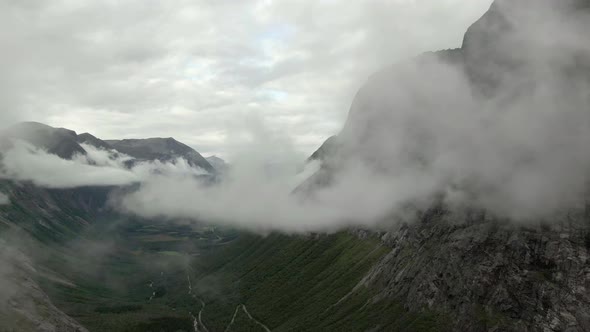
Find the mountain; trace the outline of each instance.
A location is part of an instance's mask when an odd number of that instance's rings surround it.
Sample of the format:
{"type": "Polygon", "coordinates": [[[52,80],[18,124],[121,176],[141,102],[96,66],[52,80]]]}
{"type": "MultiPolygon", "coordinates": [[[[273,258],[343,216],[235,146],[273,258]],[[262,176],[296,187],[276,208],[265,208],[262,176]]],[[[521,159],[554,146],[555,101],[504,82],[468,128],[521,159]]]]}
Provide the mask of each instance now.
{"type": "Polygon", "coordinates": [[[63,128],[55,128],[38,122],[22,122],[0,132],[0,138],[15,138],[24,140],[37,147],[42,148],[53,154],[65,159],[70,159],[77,154],[84,155],[88,154],[80,144],[89,144],[101,149],[115,150],[135,158],[139,161],[151,161],[158,160],[163,162],[172,161],[178,158],[184,158],[191,166],[200,168],[209,172],[215,172],[213,166],[195,150],[188,146],[171,138],[126,139],[120,140],[102,140],[88,133],[77,135],[75,131],[63,128]]]}
{"type": "Polygon", "coordinates": [[[35,122],[24,122],[13,126],[1,132],[0,137],[9,138],[15,138],[24,140],[35,146],[45,149],[50,153],[55,154],[65,159],[71,159],[75,154],[85,155],[86,151],[78,144],[77,135],[74,131],[62,128],[54,128],[47,125],[35,122]]]}
{"type": "Polygon", "coordinates": [[[208,172],[215,172],[214,167],[203,157],[196,151],[190,147],[182,143],[177,141],[173,138],[149,138],[147,139],[135,139],[113,140],[108,140],[104,141],[118,151],[136,158],[139,160],[150,160],[171,161],[178,158],[185,158],[189,164],[194,167],[199,167],[208,172]]]}
{"type": "Polygon", "coordinates": [[[333,156],[337,154],[338,146],[338,136],[331,136],[309,157],[307,161],[311,161],[318,160],[323,162],[333,156]]]}
{"type": "Polygon", "coordinates": [[[206,159],[216,171],[221,172],[223,172],[227,170],[228,166],[226,162],[222,159],[214,155],[206,158],[206,159]]]}
{"type": "MultiPolygon", "coordinates": [[[[539,220],[535,223],[516,224],[477,208],[467,208],[463,212],[452,211],[441,204],[435,204],[417,215],[418,222],[403,224],[380,235],[382,240],[391,251],[379,261],[354,289],[375,292],[366,303],[367,310],[384,301],[395,301],[409,312],[433,311],[448,324],[444,329],[461,331],[590,331],[589,267],[587,258],[590,253],[590,213],[588,207],[576,207],[549,220],[539,220]]],[[[395,165],[397,155],[387,155],[389,145],[399,144],[397,132],[407,129],[396,115],[397,110],[410,110],[420,107],[435,114],[453,106],[455,101],[446,96],[457,96],[454,87],[483,101],[501,102],[506,112],[546,81],[557,82],[552,92],[557,100],[569,100],[588,93],[587,84],[590,79],[590,53],[582,45],[589,45],[590,1],[581,0],[563,1],[496,0],[486,14],[468,29],[461,48],[423,54],[409,61],[389,67],[374,74],[356,95],[343,130],[338,135],[339,146],[334,159],[343,160],[353,155],[381,168],[395,165]],[[463,74],[467,79],[466,86],[456,83],[463,74]]],[[[428,131],[418,127],[411,132],[404,148],[405,157],[418,167],[428,167],[437,143],[428,137],[428,131]]],[[[316,174],[316,182],[326,181],[332,173],[321,170],[324,174],[316,174]]],[[[315,158],[324,154],[324,147],[314,154],[315,158]]],[[[374,330],[385,330],[381,324],[377,324],[374,330]]],[[[324,144],[331,147],[332,137],[324,144]]]]}
{"type": "Polygon", "coordinates": [[[81,144],[89,144],[95,147],[102,149],[108,150],[115,149],[111,145],[104,141],[88,133],[84,133],[77,136],[77,142],[81,144]]]}
{"type": "Polygon", "coordinates": [[[0,312],[0,325],[4,331],[52,331],[75,332],[86,332],[86,329],[55,306],[41,288],[35,279],[37,273],[31,260],[21,252],[13,248],[5,246],[0,240],[0,262],[2,266],[0,270],[0,293],[2,297],[0,312]]]}
{"type": "MultiPolygon", "coordinates": [[[[588,6],[588,0],[569,0],[565,1],[549,0],[496,0],[479,20],[469,27],[465,34],[461,48],[427,53],[384,69],[371,76],[358,92],[352,103],[346,123],[338,136],[345,151],[340,156],[361,154],[367,160],[384,159],[383,150],[398,138],[396,134],[413,124],[401,124],[392,109],[404,111],[417,107],[430,111],[434,115],[442,109],[455,107],[460,102],[447,97],[458,96],[457,90],[463,90],[466,96],[474,95],[482,100],[504,103],[507,108],[527,95],[531,95],[541,87],[543,82],[559,83],[559,98],[566,100],[577,97],[584,91],[582,87],[588,79],[590,68],[590,56],[581,46],[590,43],[590,35],[586,34],[588,6]],[[467,76],[467,83],[461,80],[467,76]]],[[[429,159],[428,133],[418,128],[407,135],[413,137],[414,147],[406,142],[408,154],[416,154],[415,159],[429,159]]]]}
{"type": "MultiPolygon", "coordinates": [[[[111,232],[112,224],[126,218],[114,211],[109,203],[124,188],[106,187],[88,187],[69,189],[49,189],[37,187],[30,182],[16,182],[0,178],[0,193],[9,199],[0,203],[0,330],[15,331],[45,331],[84,332],[88,326],[93,330],[112,330],[117,326],[126,331],[139,324],[138,332],[156,328],[149,320],[131,319],[124,324],[114,319],[111,327],[101,319],[95,321],[99,311],[102,316],[109,314],[109,305],[119,305],[125,307],[126,292],[121,292],[119,288],[127,282],[145,283],[144,277],[159,274],[144,266],[146,261],[161,261],[161,259],[129,255],[130,250],[136,250],[128,236],[122,236],[125,240],[114,248],[111,243],[121,236],[121,232],[111,232]],[[91,314],[81,317],[72,312],[72,306],[77,308],[81,297],[91,314]],[[131,267],[141,281],[129,277],[128,273],[116,271],[121,266],[131,267]],[[98,266],[105,271],[104,275],[96,270],[98,266]],[[107,274],[109,282],[104,281],[107,274]]],[[[69,129],[55,128],[40,123],[28,122],[15,125],[1,132],[2,144],[10,144],[6,138],[15,138],[23,140],[67,160],[78,154],[87,155],[82,144],[89,144],[102,149],[116,149],[111,145],[87,133],[79,135],[69,129]]],[[[157,153],[149,155],[135,153],[138,157],[170,160],[181,152],[183,156],[201,156],[193,150],[173,140],[169,151],[163,150],[168,146],[156,143],[157,153]]],[[[173,308],[159,309],[158,317],[163,317],[165,324],[175,331],[193,325],[187,317],[175,315],[173,308]]],[[[169,249],[186,242],[186,248],[192,246],[185,239],[191,238],[206,239],[209,235],[172,226],[168,231],[178,235],[180,240],[165,247],[169,249]]],[[[148,298],[153,291],[146,287],[138,292],[148,298]]]]}

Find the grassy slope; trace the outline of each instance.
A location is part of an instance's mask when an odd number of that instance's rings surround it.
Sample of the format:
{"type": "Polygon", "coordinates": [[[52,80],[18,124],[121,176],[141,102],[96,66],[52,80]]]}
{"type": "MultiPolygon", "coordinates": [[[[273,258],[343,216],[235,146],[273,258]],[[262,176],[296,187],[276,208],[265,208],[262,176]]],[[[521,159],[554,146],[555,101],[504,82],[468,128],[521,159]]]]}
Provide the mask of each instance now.
{"type": "MultiPolygon", "coordinates": [[[[194,268],[200,279],[199,290],[208,304],[204,316],[204,322],[212,330],[224,330],[237,304],[244,303],[252,315],[274,331],[360,331],[378,326],[387,330],[398,330],[417,331],[442,329],[441,318],[431,313],[408,313],[394,301],[368,302],[375,291],[363,287],[351,292],[374,263],[387,251],[377,239],[361,240],[348,233],[340,233],[332,235],[309,238],[272,235],[264,239],[256,236],[243,236],[229,247],[201,259],[194,268]]],[[[249,327],[233,324],[233,331],[249,331],[249,327]]]]}
{"type": "Polygon", "coordinates": [[[69,279],[76,284],[75,288],[56,284],[48,280],[43,281],[43,286],[57,305],[91,331],[123,331],[128,332],[143,331],[193,331],[192,320],[189,313],[201,305],[197,300],[188,295],[187,265],[191,258],[190,254],[200,250],[208,250],[217,238],[207,230],[192,230],[179,226],[162,224],[144,225],[131,222],[112,228],[92,229],[86,232],[87,237],[107,237],[116,239],[108,252],[97,259],[84,260],[78,255],[63,253],[70,262],[54,265],[53,268],[67,274],[69,279]]]}
{"type": "MultiPolygon", "coordinates": [[[[183,226],[161,224],[151,225],[127,220],[120,224],[115,216],[107,216],[99,221],[93,209],[76,200],[85,197],[67,191],[45,190],[26,185],[22,186],[0,181],[0,190],[11,192],[12,204],[0,206],[0,240],[18,248],[31,258],[38,273],[33,276],[55,305],[92,331],[192,331],[192,320],[188,312],[195,306],[195,300],[186,295],[186,263],[193,251],[210,247],[219,238],[208,228],[194,230],[183,226]],[[148,301],[154,290],[157,294],[152,301],[148,301]],[[147,286],[153,281],[154,288],[147,286]]],[[[87,197],[92,199],[98,196],[91,192],[87,197]]],[[[231,238],[236,236],[230,232],[225,237],[231,238]]],[[[3,326],[0,320],[0,331],[3,326]]]]}
{"type": "MultiPolygon", "coordinates": [[[[387,251],[376,238],[361,240],[348,233],[308,237],[273,235],[266,237],[228,232],[221,234],[209,228],[195,230],[185,227],[161,224],[149,225],[129,221],[119,224],[114,220],[98,220],[59,192],[17,193],[19,199],[11,205],[0,208],[7,220],[23,229],[31,239],[28,247],[37,264],[52,277],[38,276],[39,281],[56,305],[92,331],[163,331],[192,330],[192,319],[189,312],[197,314],[201,306],[199,301],[188,294],[187,272],[191,278],[196,295],[207,303],[202,319],[210,331],[224,331],[238,304],[245,304],[252,315],[275,331],[357,331],[377,327],[387,330],[441,330],[440,317],[431,313],[411,314],[391,300],[374,303],[369,300],[379,291],[362,287],[350,292],[387,251]],[[98,255],[93,248],[84,249],[87,245],[109,239],[109,251],[98,255]],[[74,283],[74,287],[57,282],[55,277],[74,283]],[[156,294],[152,301],[148,301],[154,290],[156,294]],[[48,200],[53,207],[45,206],[48,200]],[[153,282],[154,288],[147,287],[153,282]]],[[[263,330],[239,310],[231,331],[263,330]]]]}

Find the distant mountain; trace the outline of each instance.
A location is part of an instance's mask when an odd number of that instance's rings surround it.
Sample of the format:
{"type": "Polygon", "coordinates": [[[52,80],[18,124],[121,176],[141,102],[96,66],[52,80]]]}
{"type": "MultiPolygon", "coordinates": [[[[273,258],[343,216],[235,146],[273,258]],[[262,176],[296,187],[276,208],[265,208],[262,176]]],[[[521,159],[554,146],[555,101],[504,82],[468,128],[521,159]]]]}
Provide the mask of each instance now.
{"type": "Polygon", "coordinates": [[[308,161],[318,160],[323,161],[331,156],[335,155],[337,151],[338,147],[337,136],[330,136],[308,159],[308,161]]]}
{"type": "Polygon", "coordinates": [[[158,160],[164,162],[172,161],[178,158],[184,158],[192,167],[198,167],[211,173],[215,172],[215,168],[203,157],[197,151],[173,138],[158,138],[111,140],[102,140],[88,133],[77,135],[75,131],[63,128],[56,128],[37,122],[22,122],[0,132],[0,138],[15,138],[24,140],[37,147],[42,148],[65,159],[71,159],[75,154],[86,155],[86,151],[80,144],[89,144],[101,149],[115,150],[135,158],[139,161],[149,161],[158,160]]]}
{"type": "Polygon", "coordinates": [[[37,122],[24,122],[13,126],[1,132],[0,137],[11,138],[16,138],[24,140],[35,146],[45,149],[50,153],[55,154],[64,159],[70,159],[77,154],[85,155],[86,151],[79,145],[76,132],[68,129],[60,128],[56,128],[37,122]]]}
{"type": "Polygon", "coordinates": [[[213,168],[219,172],[223,172],[227,170],[228,166],[228,164],[222,159],[214,155],[206,158],[207,161],[211,164],[213,168]]]}
{"type": "Polygon", "coordinates": [[[179,158],[184,158],[191,166],[201,168],[209,172],[215,172],[214,167],[203,157],[196,151],[190,147],[170,137],[170,138],[127,139],[121,140],[108,140],[104,141],[118,151],[124,153],[140,160],[159,160],[164,162],[173,160],[179,158]]]}
{"type": "Polygon", "coordinates": [[[92,135],[88,133],[84,133],[77,136],[77,141],[81,144],[89,144],[98,148],[103,149],[108,149],[106,150],[115,149],[111,145],[100,139],[99,139],[92,135]]]}

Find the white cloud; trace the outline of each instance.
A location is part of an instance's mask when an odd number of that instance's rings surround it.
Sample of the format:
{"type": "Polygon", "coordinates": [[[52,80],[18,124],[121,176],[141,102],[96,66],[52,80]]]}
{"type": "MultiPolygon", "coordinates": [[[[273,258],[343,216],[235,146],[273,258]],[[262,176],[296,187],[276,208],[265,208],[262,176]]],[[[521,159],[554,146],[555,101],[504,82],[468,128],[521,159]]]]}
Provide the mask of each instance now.
{"type": "Polygon", "coordinates": [[[0,173],[0,178],[8,179],[16,181],[30,181],[38,186],[52,188],[72,188],[86,186],[123,186],[145,181],[154,176],[168,177],[172,179],[180,177],[192,177],[207,174],[204,170],[190,166],[187,161],[181,158],[169,162],[151,161],[136,161],[131,157],[113,150],[100,149],[88,144],[81,144],[88,154],[84,155],[76,155],[70,160],[63,159],[42,149],[37,148],[21,140],[13,140],[10,147],[2,153],[0,173]]]}
{"type": "MultiPolygon", "coordinates": [[[[268,177],[263,164],[233,165],[234,176],[218,186],[209,187],[190,181],[168,181],[165,177],[149,181],[136,192],[125,198],[122,203],[128,210],[148,217],[195,218],[262,230],[279,230],[297,232],[334,230],[348,226],[375,226],[384,221],[392,222],[441,200],[455,207],[484,210],[498,217],[523,222],[560,220],[554,216],[577,210],[587,204],[590,163],[590,139],[588,103],[590,96],[588,75],[590,38],[587,12],[562,18],[558,9],[540,6],[532,12],[526,2],[503,9],[514,30],[491,32],[496,34],[476,41],[466,52],[481,53],[474,70],[493,70],[484,74],[503,80],[494,90],[486,85],[485,93],[477,88],[481,82],[466,74],[464,66],[450,65],[431,55],[395,66],[376,75],[360,92],[350,114],[349,122],[340,135],[342,149],[333,164],[331,185],[316,191],[312,198],[302,199],[292,194],[289,184],[295,173],[287,170],[278,177],[268,177]]],[[[264,158],[255,155],[245,160],[272,160],[267,151],[277,151],[271,143],[282,141],[263,130],[257,130],[272,148],[262,145],[255,150],[268,156],[264,158]]],[[[494,27],[483,25],[483,33],[494,27]]]]}
{"type": "Polygon", "coordinates": [[[2,154],[2,170],[0,177],[18,181],[30,181],[42,187],[57,188],[68,188],[93,185],[108,186],[117,186],[129,184],[139,180],[136,174],[130,171],[109,165],[101,166],[90,165],[79,157],[73,160],[66,160],[30,145],[22,141],[15,140],[12,147],[2,154]]]}
{"type": "Polygon", "coordinates": [[[0,4],[0,42],[3,59],[1,65],[2,123],[26,119],[93,133],[102,138],[122,138],[155,136],[174,137],[195,147],[199,152],[228,154],[226,123],[245,115],[255,113],[271,126],[292,136],[296,149],[307,154],[340,128],[355,91],[372,71],[426,50],[459,46],[466,27],[485,11],[491,0],[464,1],[454,0],[397,1],[377,0],[355,2],[335,1],[187,1],[144,1],[108,2],[58,0],[50,2],[22,1],[5,1],[0,4]]]}
{"type": "Polygon", "coordinates": [[[545,216],[582,198],[588,170],[587,85],[567,85],[545,64],[563,61],[561,57],[588,45],[587,40],[557,28],[547,20],[524,33],[545,45],[542,49],[524,47],[521,39],[504,52],[514,57],[537,55],[528,78],[537,83],[519,99],[512,94],[521,82],[517,76],[500,95],[506,99],[485,101],[475,98],[461,73],[437,62],[405,67],[383,82],[364,97],[376,102],[373,110],[367,109],[344,130],[349,156],[331,186],[317,192],[314,199],[302,200],[290,194],[298,179],[294,161],[339,130],[355,92],[371,72],[424,51],[459,46],[466,27],[485,11],[491,1],[426,0],[419,1],[268,1],[162,2],[155,4],[136,0],[122,4],[89,2],[6,2],[0,12],[0,21],[6,27],[0,34],[3,43],[5,78],[9,105],[29,116],[74,129],[96,133],[100,137],[173,136],[194,146],[199,151],[231,154],[235,160],[229,178],[215,187],[194,180],[200,171],[187,168],[180,160],[173,164],[145,164],[129,170],[116,157],[92,150],[96,165],[82,159],[65,161],[29,147],[14,151],[4,160],[9,176],[47,186],[142,182],[140,190],[124,198],[121,206],[140,215],[206,219],[251,228],[296,231],[324,230],[347,225],[373,225],[392,212],[402,213],[406,205],[450,191],[455,203],[488,208],[500,215],[522,218],[545,216]]]}
{"type": "Polygon", "coordinates": [[[10,204],[10,198],[4,193],[0,192],[0,205],[6,205],[10,204]]]}

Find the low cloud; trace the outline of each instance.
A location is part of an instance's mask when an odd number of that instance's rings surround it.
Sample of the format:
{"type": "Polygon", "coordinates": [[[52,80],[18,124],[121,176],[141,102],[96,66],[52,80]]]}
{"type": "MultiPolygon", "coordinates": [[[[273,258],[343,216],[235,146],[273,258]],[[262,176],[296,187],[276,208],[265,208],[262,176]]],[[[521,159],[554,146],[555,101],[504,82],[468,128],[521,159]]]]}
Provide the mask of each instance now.
{"type": "Polygon", "coordinates": [[[590,170],[590,115],[588,108],[590,97],[590,80],[582,69],[590,67],[587,13],[573,14],[551,1],[540,4],[532,13],[525,5],[500,2],[493,6],[490,15],[501,15],[509,29],[497,32],[488,23],[496,20],[482,20],[473,30],[460,61],[468,61],[461,65],[432,54],[394,66],[373,76],[359,93],[352,107],[347,124],[339,136],[340,150],[330,161],[331,171],[325,172],[331,185],[317,188],[311,197],[303,198],[292,194],[285,178],[269,179],[264,172],[245,173],[211,188],[190,181],[175,183],[160,179],[147,183],[122,201],[127,210],[148,217],[193,218],[265,230],[275,229],[296,232],[335,230],[350,226],[371,227],[404,218],[406,212],[420,210],[442,201],[454,209],[482,209],[499,218],[508,218],[517,222],[550,221],[562,211],[583,207],[587,195],[590,170]]]}
{"type": "Polygon", "coordinates": [[[10,200],[8,196],[9,195],[3,194],[5,193],[0,192],[0,205],[6,205],[10,204],[10,200]]]}
{"type": "MultiPolygon", "coordinates": [[[[293,192],[305,177],[314,173],[319,165],[311,163],[300,173],[285,173],[279,176],[269,177],[261,165],[259,174],[251,173],[236,176],[231,174],[219,184],[211,186],[194,179],[171,179],[167,177],[155,177],[141,185],[138,190],[123,197],[120,202],[120,208],[124,211],[151,218],[190,219],[210,223],[216,223],[255,231],[314,232],[329,232],[352,226],[372,227],[383,223],[384,219],[394,213],[399,215],[401,203],[405,203],[410,196],[418,200],[424,195],[430,193],[430,183],[425,179],[420,183],[404,183],[406,188],[413,186],[412,192],[401,191],[391,186],[391,180],[378,174],[360,164],[343,169],[331,186],[315,190],[312,196],[299,195],[293,192]]],[[[413,177],[408,177],[405,181],[412,181],[413,177]]]]}
{"type": "Polygon", "coordinates": [[[12,148],[3,153],[0,177],[18,181],[30,181],[38,186],[52,188],[70,188],[95,185],[100,186],[120,186],[129,184],[139,180],[136,174],[128,170],[107,165],[103,166],[90,165],[79,157],[72,160],[66,160],[19,140],[14,140],[12,148]]]}
{"type": "Polygon", "coordinates": [[[152,161],[137,161],[131,157],[113,150],[100,149],[88,144],[81,144],[86,151],[86,155],[76,155],[70,160],[63,159],[42,149],[33,146],[21,140],[13,140],[8,149],[2,153],[0,173],[0,178],[16,181],[29,181],[41,187],[52,188],[71,188],[89,186],[124,186],[142,182],[155,175],[166,176],[173,178],[180,176],[195,176],[207,174],[204,170],[191,167],[186,160],[179,158],[170,162],[152,161]]]}

